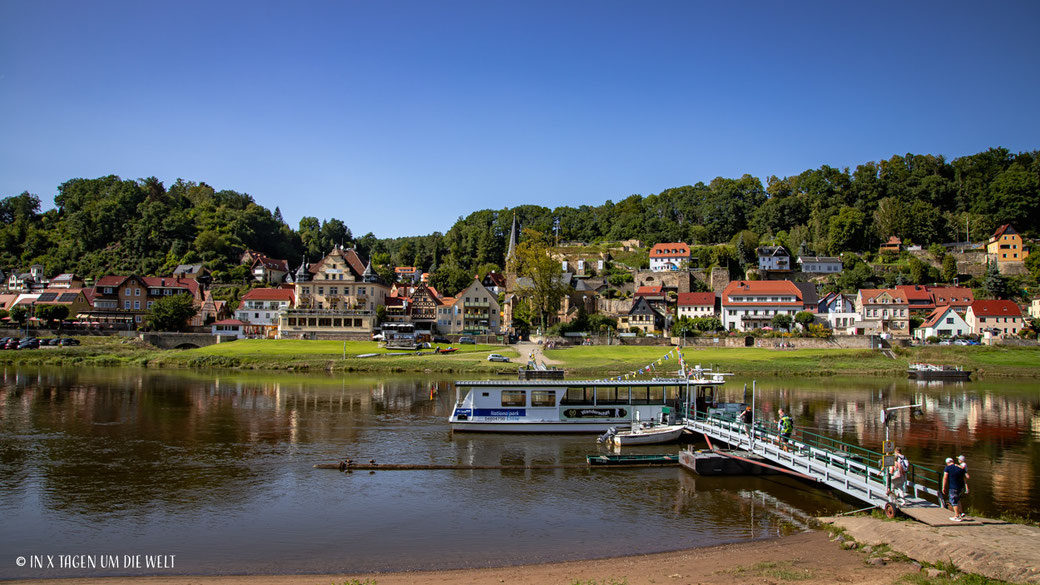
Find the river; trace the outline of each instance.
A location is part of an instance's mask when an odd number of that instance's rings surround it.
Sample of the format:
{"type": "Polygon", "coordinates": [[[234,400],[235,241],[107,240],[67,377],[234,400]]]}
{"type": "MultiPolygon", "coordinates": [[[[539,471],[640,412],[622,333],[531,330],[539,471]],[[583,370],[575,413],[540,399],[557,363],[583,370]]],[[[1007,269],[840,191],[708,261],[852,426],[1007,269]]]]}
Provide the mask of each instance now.
{"type": "MultiPolygon", "coordinates": [[[[452,435],[445,420],[455,399],[451,378],[433,378],[193,372],[122,369],[6,368],[2,369],[0,405],[0,579],[129,574],[324,573],[467,567],[617,556],[772,537],[804,529],[809,516],[854,510],[857,503],[786,476],[709,478],[674,468],[643,470],[525,470],[340,472],[314,469],[313,464],[348,458],[390,463],[573,464],[602,449],[591,436],[452,435]],[[99,567],[99,558],[167,555],[173,568],[99,567]],[[94,567],[35,566],[49,555],[79,555],[94,567]]],[[[920,385],[900,379],[823,379],[762,380],[755,383],[757,412],[772,419],[781,405],[793,412],[796,426],[878,450],[886,432],[879,415],[883,407],[922,402],[920,416],[902,410],[889,424],[889,434],[914,463],[940,469],[945,456],[967,455],[971,477],[968,505],[987,515],[1007,511],[1040,520],[1040,393],[1036,381],[988,381],[949,385],[920,385]]],[[[727,397],[740,400],[746,379],[731,379],[727,397]]],[[[675,451],[677,446],[656,446],[645,452],[675,451]]]]}

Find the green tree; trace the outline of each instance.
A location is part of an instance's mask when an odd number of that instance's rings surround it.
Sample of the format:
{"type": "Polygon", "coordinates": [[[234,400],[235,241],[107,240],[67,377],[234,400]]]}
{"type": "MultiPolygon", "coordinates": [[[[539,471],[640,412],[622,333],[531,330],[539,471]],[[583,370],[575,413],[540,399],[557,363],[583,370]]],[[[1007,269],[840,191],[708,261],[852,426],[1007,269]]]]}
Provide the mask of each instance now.
{"type": "Polygon", "coordinates": [[[774,329],[782,329],[786,331],[789,331],[793,321],[792,317],[785,313],[778,313],[771,319],[771,324],[774,329]]]}
{"type": "Polygon", "coordinates": [[[913,284],[924,284],[928,275],[928,269],[927,265],[915,256],[909,256],[908,264],[910,275],[910,279],[913,284]]]}
{"type": "Polygon", "coordinates": [[[562,264],[554,258],[543,233],[532,230],[524,229],[522,241],[516,246],[517,274],[528,279],[528,284],[522,287],[518,286],[518,294],[528,299],[532,309],[539,319],[541,331],[546,331],[548,317],[559,309],[561,301],[566,292],[566,287],[560,277],[562,270],[562,264]]]}
{"type": "Polygon", "coordinates": [[[9,310],[9,315],[12,321],[13,321],[19,325],[23,325],[28,317],[28,309],[23,305],[16,305],[9,310]]]}
{"type": "Polygon", "coordinates": [[[808,327],[815,321],[815,316],[812,312],[808,311],[801,311],[795,314],[794,321],[797,323],[805,330],[808,331],[808,327]]]}
{"type": "Polygon", "coordinates": [[[836,255],[849,251],[859,251],[865,248],[867,222],[865,214],[857,209],[845,206],[835,215],[830,218],[828,230],[828,248],[832,254],[836,255]]]}
{"type": "Polygon", "coordinates": [[[37,317],[49,323],[65,320],[69,314],[69,307],[62,305],[55,305],[45,304],[43,305],[38,305],[35,310],[35,313],[37,317]]]}
{"type": "Polygon", "coordinates": [[[184,293],[164,297],[155,302],[147,318],[147,325],[154,330],[161,331],[182,331],[186,329],[190,319],[196,314],[198,310],[191,295],[184,293]]]}
{"type": "Polygon", "coordinates": [[[946,254],[942,260],[941,275],[942,282],[952,282],[958,275],[958,268],[956,260],[952,254],[946,254]]]}
{"type": "Polygon", "coordinates": [[[983,288],[987,294],[991,296],[995,299],[1007,299],[1010,295],[1012,291],[1007,278],[1000,274],[997,262],[991,262],[988,267],[987,274],[983,282],[983,288]]]}

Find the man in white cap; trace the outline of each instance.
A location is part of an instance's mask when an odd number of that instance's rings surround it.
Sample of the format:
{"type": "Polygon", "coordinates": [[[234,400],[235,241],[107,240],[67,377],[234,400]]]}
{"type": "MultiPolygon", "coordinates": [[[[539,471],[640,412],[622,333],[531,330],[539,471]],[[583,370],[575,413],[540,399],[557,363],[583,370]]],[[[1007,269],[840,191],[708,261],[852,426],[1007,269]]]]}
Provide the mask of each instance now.
{"type": "Polygon", "coordinates": [[[942,493],[946,494],[950,505],[954,511],[954,516],[950,518],[951,521],[960,522],[965,518],[962,512],[960,498],[966,489],[965,472],[961,467],[956,464],[952,458],[947,458],[942,480],[942,493]]]}

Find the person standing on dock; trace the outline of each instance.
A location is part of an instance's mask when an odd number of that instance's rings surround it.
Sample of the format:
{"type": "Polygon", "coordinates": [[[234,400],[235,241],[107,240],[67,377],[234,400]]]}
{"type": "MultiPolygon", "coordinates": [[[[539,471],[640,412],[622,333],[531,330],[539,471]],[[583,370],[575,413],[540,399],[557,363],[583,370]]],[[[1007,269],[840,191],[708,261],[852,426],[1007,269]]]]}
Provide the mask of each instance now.
{"type": "Polygon", "coordinates": [[[896,496],[898,504],[905,505],[905,496],[906,498],[905,486],[909,470],[909,464],[908,460],[902,453],[900,448],[895,448],[893,452],[894,456],[893,466],[890,468],[891,486],[892,493],[896,496]]]}
{"type": "Polygon", "coordinates": [[[747,405],[743,411],[738,416],[738,421],[741,423],[743,431],[750,437],[752,437],[752,429],[753,413],[750,405],[747,405]]]}
{"type": "Polygon", "coordinates": [[[952,458],[947,458],[942,481],[942,491],[947,497],[950,505],[953,508],[954,516],[950,518],[951,521],[960,522],[964,520],[965,515],[962,511],[962,505],[959,499],[966,489],[965,470],[955,463],[952,458]]]}
{"type": "Polygon", "coordinates": [[[780,408],[778,412],[779,418],[777,424],[778,431],[780,435],[780,446],[785,451],[790,451],[791,437],[793,430],[793,421],[789,415],[787,415],[783,408],[780,408]]]}

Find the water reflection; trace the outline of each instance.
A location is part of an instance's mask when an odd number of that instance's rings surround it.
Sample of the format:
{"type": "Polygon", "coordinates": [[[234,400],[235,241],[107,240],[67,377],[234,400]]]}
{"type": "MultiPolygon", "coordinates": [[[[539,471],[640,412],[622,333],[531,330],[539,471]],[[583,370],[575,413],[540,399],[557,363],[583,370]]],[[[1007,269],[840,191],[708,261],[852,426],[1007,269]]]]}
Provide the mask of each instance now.
{"type": "MultiPolygon", "coordinates": [[[[87,552],[180,554],[182,572],[350,571],[469,566],[618,555],[765,537],[803,527],[809,515],[853,509],[857,504],[788,477],[701,478],[680,470],[594,470],[578,469],[354,473],[314,470],[312,464],[346,457],[392,462],[527,465],[578,464],[598,449],[591,437],[460,434],[452,437],[445,420],[455,397],[451,379],[382,378],[119,370],[7,369],[2,370],[0,404],[0,549],[30,554],[104,547],[87,552]],[[603,537],[621,531],[630,536],[623,541],[603,537]]],[[[984,511],[1010,510],[1035,516],[1040,500],[1037,484],[1040,398],[1034,384],[972,383],[955,386],[916,386],[901,380],[770,380],[757,383],[756,411],[771,420],[780,406],[791,410],[798,427],[877,449],[886,432],[879,413],[887,406],[923,402],[922,416],[899,415],[889,423],[888,431],[915,463],[936,468],[947,455],[967,454],[972,476],[971,506],[984,511]]],[[[39,576],[0,565],[0,578],[39,576]]],[[[743,379],[730,383],[732,398],[739,398],[743,379]]]]}

